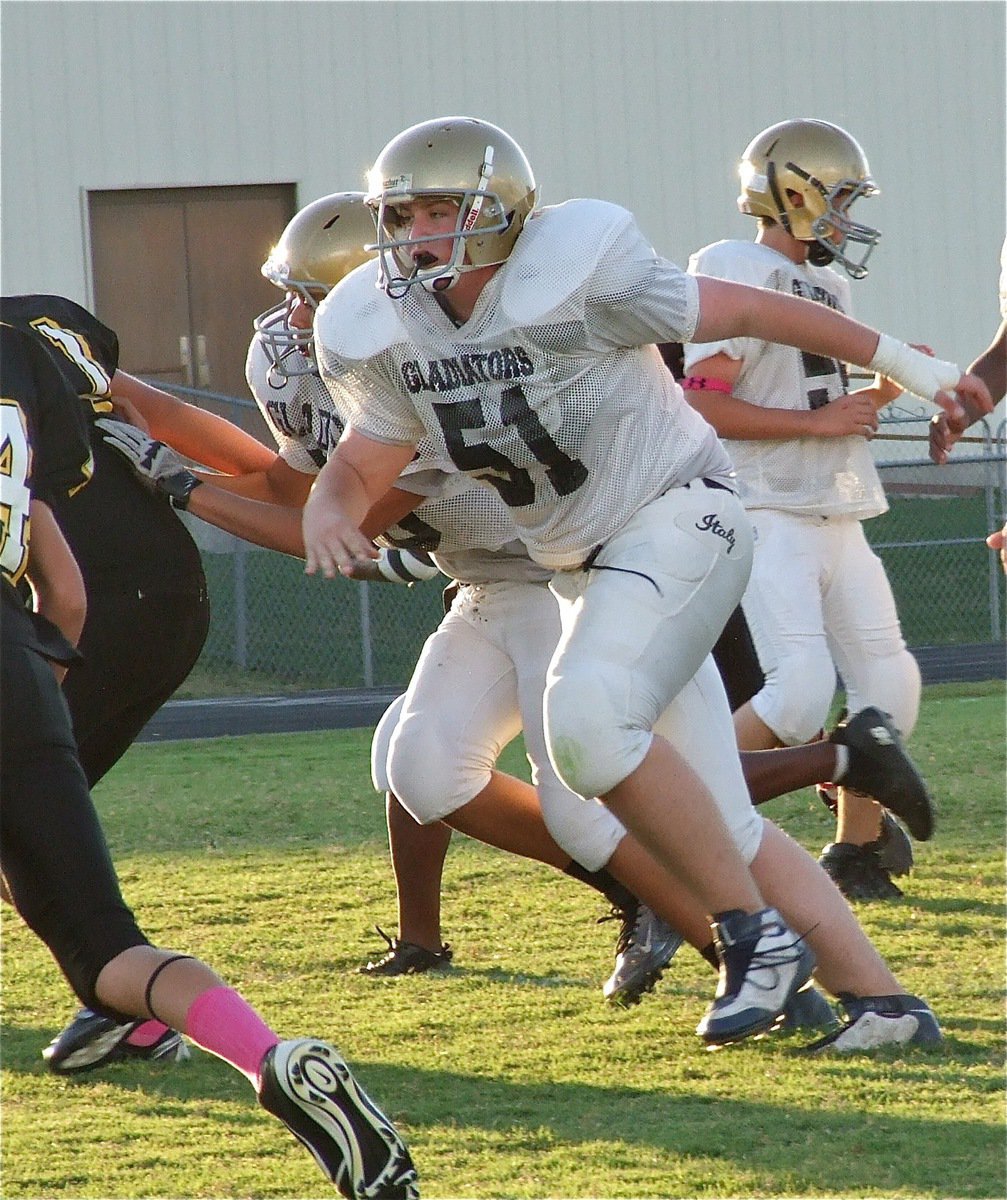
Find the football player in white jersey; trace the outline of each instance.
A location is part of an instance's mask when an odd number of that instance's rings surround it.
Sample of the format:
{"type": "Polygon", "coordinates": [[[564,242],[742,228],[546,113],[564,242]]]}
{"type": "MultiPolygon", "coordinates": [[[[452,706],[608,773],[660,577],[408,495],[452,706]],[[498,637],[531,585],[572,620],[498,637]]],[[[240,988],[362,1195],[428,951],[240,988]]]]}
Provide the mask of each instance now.
{"type": "MultiPolygon", "coordinates": [[[[497,127],[469,118],[447,118],[417,125],[394,138],[380,154],[370,177],[380,262],[353,271],[321,304],[314,327],[320,364],[349,419],[344,435],[316,481],[304,510],[306,570],[333,577],[375,551],[359,527],[369,507],[393,484],[425,436],[459,468],[499,490],[535,560],[557,572],[551,585],[562,602],[564,635],[551,664],[545,724],[553,766],[572,791],[599,796],[711,915],[721,963],[721,983],[698,1031],[711,1045],[734,1041],[770,1027],[815,966],[809,943],[821,951],[819,978],[828,987],[826,960],[863,935],[847,904],[813,859],[752,810],[739,767],[729,790],[719,778],[715,797],[701,777],[714,763],[720,772],[734,733],[719,678],[688,754],[652,733],[654,723],[701,667],[748,580],[751,552],[749,524],[732,487],[731,465],[713,430],[685,402],[653,344],[746,334],[798,343],[807,351],[881,369],[958,414],[961,405],[943,388],[983,397],[982,383],[817,304],[711,279],[696,280],[654,253],[625,209],[588,199],[535,211],[535,180],[520,147],[497,127]]],[[[929,1008],[901,992],[878,956],[878,996],[898,997],[891,1003],[849,1007],[850,1023],[838,1037],[856,1041],[865,1024],[886,1026],[892,1040],[940,1036],[929,1008]]]]}
{"type": "MultiPolygon", "coordinates": [[[[871,704],[890,714],[905,739],[916,725],[921,685],[918,665],[905,646],[888,577],[865,537],[861,523],[888,508],[868,444],[877,427],[877,411],[901,393],[901,387],[880,372],[871,386],[850,393],[844,358],[781,345],[746,332],[746,336],[694,337],[686,348],[684,388],[691,402],[724,438],[755,533],[753,570],[742,604],[766,679],[763,688],[734,715],[740,748],[750,750],[802,743],[818,735],[834,695],[838,665],[852,711],[871,704]]],[[[850,313],[850,281],[829,266],[834,260],[854,279],[862,278],[879,232],[854,220],[850,209],[877,191],[862,147],[845,131],[824,121],[801,119],[782,122],[755,136],[741,162],[741,210],[759,219],[755,241],[720,241],[693,254],[688,268],[695,276],[724,279],[814,301],[822,308],[850,313]]],[[[840,787],[836,838],[822,853],[821,863],[851,900],[901,896],[882,857],[886,841],[904,838],[870,798],[840,787]]],[[[904,813],[914,837],[931,837],[932,813],[904,813]]],[[[913,861],[909,852],[900,865],[906,871],[913,861]]]]}

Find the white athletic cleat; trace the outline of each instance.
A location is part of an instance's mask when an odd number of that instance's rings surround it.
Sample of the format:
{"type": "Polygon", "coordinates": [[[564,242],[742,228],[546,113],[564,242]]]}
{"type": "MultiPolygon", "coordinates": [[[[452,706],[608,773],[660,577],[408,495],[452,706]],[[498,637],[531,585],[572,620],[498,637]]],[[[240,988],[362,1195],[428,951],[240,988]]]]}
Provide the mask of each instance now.
{"type": "Polygon", "coordinates": [[[922,999],[908,994],[868,997],[856,997],[843,993],[838,997],[847,1019],[840,1028],[803,1048],[805,1052],[816,1053],[823,1051],[846,1053],[871,1050],[890,1045],[936,1045],[944,1040],[934,1013],[922,999]]]}
{"type": "Polygon", "coordinates": [[[774,1028],[791,998],[810,980],[816,957],[804,940],[789,929],[775,908],[766,908],[754,914],[734,910],[721,914],[713,926],[714,938],[721,964],[720,979],[714,1000],[696,1030],[711,1047],[726,1045],[774,1028]]]}

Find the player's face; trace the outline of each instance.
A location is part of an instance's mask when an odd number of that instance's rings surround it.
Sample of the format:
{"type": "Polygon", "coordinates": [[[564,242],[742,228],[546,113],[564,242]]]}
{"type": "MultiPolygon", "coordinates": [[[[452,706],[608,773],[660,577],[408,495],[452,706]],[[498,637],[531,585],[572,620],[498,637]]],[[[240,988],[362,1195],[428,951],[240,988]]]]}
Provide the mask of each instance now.
{"type": "Polygon", "coordinates": [[[432,198],[405,202],[395,206],[399,224],[396,236],[405,239],[433,238],[412,248],[410,253],[414,263],[424,269],[450,262],[454,249],[453,235],[456,231],[460,205],[447,198],[432,198]],[[443,239],[438,241],[438,235],[443,235],[443,239]]]}
{"type": "Polygon", "coordinates": [[[309,289],[291,289],[287,291],[288,309],[287,323],[290,327],[298,329],[310,329],[313,323],[314,313],[325,293],[309,289]]]}

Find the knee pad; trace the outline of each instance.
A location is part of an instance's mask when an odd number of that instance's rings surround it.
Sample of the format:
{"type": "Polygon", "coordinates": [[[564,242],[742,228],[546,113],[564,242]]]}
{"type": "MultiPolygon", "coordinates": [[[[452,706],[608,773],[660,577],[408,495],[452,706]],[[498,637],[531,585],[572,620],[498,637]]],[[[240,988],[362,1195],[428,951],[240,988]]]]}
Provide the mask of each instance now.
{"type": "Polygon", "coordinates": [[[388,754],[391,740],[400,718],[405,698],[404,693],[391,703],[382,716],[372,736],[371,749],[371,777],[373,786],[376,791],[383,794],[392,790],[388,774],[388,754]]]}
{"type": "Polygon", "coordinates": [[[488,785],[496,756],[489,752],[460,754],[455,739],[436,722],[407,716],[399,720],[393,732],[386,761],[389,789],[415,820],[423,825],[444,819],[470,801],[488,785]]]}
{"type": "Polygon", "coordinates": [[[550,833],[559,846],[582,867],[592,872],[602,869],[608,862],[627,831],[618,819],[597,799],[585,799],[563,787],[557,778],[550,784],[539,780],[538,789],[543,818],[550,833]]]}
{"type": "Polygon", "coordinates": [[[918,663],[906,648],[902,652],[866,659],[864,679],[858,679],[857,685],[847,684],[847,702],[850,713],[854,713],[867,706],[872,705],[890,714],[903,739],[908,740],[914,730],[919,711],[921,692],[921,678],[918,663]]]}
{"type": "Polygon", "coordinates": [[[801,653],[784,657],[767,672],[765,686],[752,700],[753,710],[783,744],[789,746],[804,744],[817,736],[825,723],[837,684],[836,670],[829,654],[824,648],[822,653],[801,653]]]}
{"type": "Polygon", "coordinates": [[[626,725],[625,706],[616,704],[618,690],[627,686],[624,673],[616,673],[605,664],[594,661],[550,678],[545,697],[545,723],[550,759],[561,781],[578,796],[603,796],[632,773],[643,761],[651,742],[651,731],[626,725]]]}

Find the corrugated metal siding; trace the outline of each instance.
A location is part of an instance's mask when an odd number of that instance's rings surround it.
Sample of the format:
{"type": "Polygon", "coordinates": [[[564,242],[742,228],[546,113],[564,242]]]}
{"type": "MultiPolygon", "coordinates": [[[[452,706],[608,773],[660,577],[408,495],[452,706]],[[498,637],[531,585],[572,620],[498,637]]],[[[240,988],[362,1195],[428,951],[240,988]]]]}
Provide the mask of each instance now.
{"type": "Polygon", "coordinates": [[[864,144],[884,194],[858,211],[885,232],[868,280],[855,288],[860,314],[867,321],[966,362],[985,346],[996,324],[997,260],[1004,233],[1005,5],[998,3],[563,3],[490,0],[486,2],[38,3],[5,0],[2,7],[3,174],[3,290],[48,290],[91,301],[83,197],[87,189],[294,181],[303,204],[326,192],[361,186],[365,169],[387,138],[414,121],[459,111],[496,121],[520,140],[537,171],[545,201],[595,194],[632,207],[659,249],[682,263],[693,248],[723,236],[751,236],[752,223],[735,212],[735,161],[754,132],[786,116],[813,114],[847,126],[864,144]]]}

